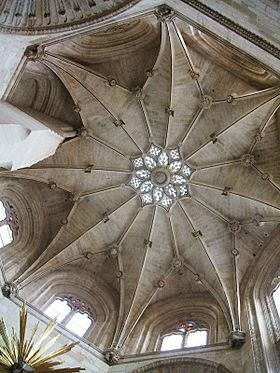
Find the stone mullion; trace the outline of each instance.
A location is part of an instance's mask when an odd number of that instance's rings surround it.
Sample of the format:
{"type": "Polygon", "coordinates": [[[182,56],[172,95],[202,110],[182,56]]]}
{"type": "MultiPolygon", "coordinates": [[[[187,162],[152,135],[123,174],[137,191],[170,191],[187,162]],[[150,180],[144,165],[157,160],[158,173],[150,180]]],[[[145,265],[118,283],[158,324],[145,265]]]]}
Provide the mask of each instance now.
{"type": "Polygon", "coordinates": [[[182,336],[183,336],[182,341],[181,348],[185,348],[186,347],[187,337],[187,333],[183,333],[182,336]]]}
{"type": "Polygon", "coordinates": [[[62,325],[66,326],[66,324],[70,321],[77,311],[76,309],[71,308],[71,310],[65,317],[61,322],[62,325]]]}

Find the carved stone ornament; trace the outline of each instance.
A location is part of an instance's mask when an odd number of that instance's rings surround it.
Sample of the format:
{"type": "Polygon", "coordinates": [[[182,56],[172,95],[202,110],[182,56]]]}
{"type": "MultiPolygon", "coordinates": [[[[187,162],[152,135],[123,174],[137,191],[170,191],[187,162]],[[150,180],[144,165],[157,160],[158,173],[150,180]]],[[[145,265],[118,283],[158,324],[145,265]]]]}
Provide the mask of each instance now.
{"type": "Polygon", "coordinates": [[[211,96],[207,95],[202,95],[204,96],[201,96],[200,104],[202,108],[207,109],[209,109],[210,108],[213,101],[213,98],[211,96]]]}
{"type": "Polygon", "coordinates": [[[89,260],[93,257],[93,253],[92,253],[88,251],[83,254],[86,259],[89,260]]]}
{"type": "Polygon", "coordinates": [[[242,164],[246,167],[248,167],[252,166],[255,162],[254,156],[251,154],[244,154],[241,158],[241,160],[242,164]]]}
{"type": "Polygon", "coordinates": [[[141,99],[142,97],[142,91],[141,87],[137,86],[133,89],[133,92],[138,99],[141,99]]]}
{"type": "Polygon", "coordinates": [[[179,271],[181,270],[183,266],[183,262],[181,258],[175,258],[173,261],[173,266],[174,270],[178,272],[179,271]]]}
{"type": "Polygon", "coordinates": [[[123,273],[120,269],[118,272],[117,270],[116,277],[120,279],[121,278],[123,277],[123,273]]]}
{"type": "Polygon", "coordinates": [[[67,225],[68,223],[68,219],[67,218],[63,218],[62,220],[61,218],[61,224],[63,225],[67,225]]]}
{"type": "Polygon", "coordinates": [[[89,138],[89,134],[88,130],[84,127],[83,127],[79,130],[78,135],[79,136],[82,138],[89,138]]]}
{"type": "Polygon", "coordinates": [[[270,179],[270,175],[267,173],[263,173],[261,176],[262,180],[269,180],[270,179]]]}
{"type": "Polygon", "coordinates": [[[119,253],[119,250],[117,246],[112,246],[107,252],[108,257],[111,258],[117,258],[119,253]]]}
{"type": "Polygon", "coordinates": [[[229,103],[233,103],[234,99],[234,96],[232,95],[228,95],[226,100],[228,104],[229,103]]]}
{"type": "Polygon", "coordinates": [[[235,233],[240,232],[241,228],[241,226],[240,222],[236,220],[233,220],[229,222],[228,227],[230,232],[235,233]]]}
{"type": "Polygon", "coordinates": [[[162,280],[159,280],[157,284],[158,288],[163,288],[165,285],[165,281],[161,279],[162,280]]]}
{"type": "Polygon", "coordinates": [[[256,214],[252,220],[253,224],[258,227],[264,224],[262,221],[264,217],[262,215],[256,214]]]}
{"type": "Polygon", "coordinates": [[[28,47],[25,52],[25,56],[29,59],[33,61],[42,60],[45,58],[45,54],[44,47],[40,45],[36,46],[28,47]]]}
{"type": "Polygon", "coordinates": [[[237,331],[232,331],[229,338],[230,344],[232,348],[239,348],[245,343],[245,339],[246,333],[240,330],[235,330],[237,331]]]}
{"type": "Polygon", "coordinates": [[[160,6],[156,12],[156,15],[159,20],[163,22],[170,21],[175,15],[174,11],[170,8],[167,6],[160,6]]]}
{"type": "Polygon", "coordinates": [[[114,347],[109,349],[105,352],[105,358],[109,365],[112,365],[117,364],[121,356],[119,348],[114,347]]]}
{"type": "Polygon", "coordinates": [[[197,80],[198,79],[200,75],[199,76],[199,72],[193,70],[189,70],[191,77],[193,80],[197,80]]]}
{"type": "Polygon", "coordinates": [[[48,184],[50,189],[52,189],[52,190],[57,188],[57,184],[53,181],[50,181],[48,184]]]}
{"type": "Polygon", "coordinates": [[[73,108],[74,112],[79,113],[81,112],[81,109],[79,105],[77,103],[73,108]]]}
{"type": "Polygon", "coordinates": [[[238,256],[239,255],[239,251],[235,248],[231,250],[232,255],[234,256],[238,256]]]}
{"type": "Polygon", "coordinates": [[[75,193],[71,193],[69,199],[71,202],[78,202],[80,200],[81,194],[78,192],[73,192],[75,193]]]}
{"type": "Polygon", "coordinates": [[[12,282],[7,282],[2,286],[1,291],[2,289],[2,293],[5,297],[10,298],[18,294],[18,285],[12,282]]]}
{"type": "Polygon", "coordinates": [[[116,83],[116,79],[112,78],[113,79],[109,79],[108,82],[109,86],[112,87],[116,86],[117,82],[116,83]]]}
{"type": "Polygon", "coordinates": [[[258,142],[262,140],[263,136],[263,135],[259,130],[255,136],[255,140],[258,142]]]}

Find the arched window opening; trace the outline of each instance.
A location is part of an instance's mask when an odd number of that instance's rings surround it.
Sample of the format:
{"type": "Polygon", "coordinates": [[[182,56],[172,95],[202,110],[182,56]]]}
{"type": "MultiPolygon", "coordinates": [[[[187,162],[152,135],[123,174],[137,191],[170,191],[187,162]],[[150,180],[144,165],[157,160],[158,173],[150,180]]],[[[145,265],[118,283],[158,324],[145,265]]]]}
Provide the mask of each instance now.
{"type": "Polygon", "coordinates": [[[205,330],[197,330],[193,332],[190,332],[186,341],[186,347],[190,347],[203,346],[207,344],[207,331],[205,330]]]}
{"type": "Polygon", "coordinates": [[[79,336],[82,337],[86,332],[88,330],[92,323],[92,321],[87,314],[83,314],[79,312],[77,312],[70,320],[66,325],[66,328],[73,332],[79,336]]]}
{"type": "Polygon", "coordinates": [[[161,350],[161,351],[165,351],[177,349],[181,349],[182,347],[183,336],[180,334],[173,334],[171,335],[165,336],[162,341],[161,350]]]}
{"type": "Polygon", "coordinates": [[[49,318],[55,319],[61,324],[65,326],[69,330],[82,338],[94,323],[93,315],[89,307],[87,307],[85,302],[78,298],[71,296],[64,296],[55,299],[46,309],[44,312],[49,318]]]}
{"type": "Polygon", "coordinates": [[[71,308],[66,300],[56,299],[44,312],[46,315],[53,319],[56,319],[59,323],[63,321],[67,315],[71,312],[71,308]]]}
{"type": "Polygon", "coordinates": [[[14,209],[12,205],[11,205],[7,202],[0,201],[0,247],[3,247],[11,243],[16,235],[17,235],[19,229],[17,216],[14,209]]]}
{"type": "Polygon", "coordinates": [[[190,321],[182,323],[174,329],[167,335],[162,338],[161,351],[165,351],[192,347],[203,346],[207,345],[208,339],[208,333],[205,327],[195,322],[190,321]]]}
{"type": "Polygon", "coordinates": [[[275,290],[272,295],[273,297],[274,302],[276,307],[276,309],[278,313],[279,319],[280,317],[280,284],[278,284],[277,288],[275,290]]]}

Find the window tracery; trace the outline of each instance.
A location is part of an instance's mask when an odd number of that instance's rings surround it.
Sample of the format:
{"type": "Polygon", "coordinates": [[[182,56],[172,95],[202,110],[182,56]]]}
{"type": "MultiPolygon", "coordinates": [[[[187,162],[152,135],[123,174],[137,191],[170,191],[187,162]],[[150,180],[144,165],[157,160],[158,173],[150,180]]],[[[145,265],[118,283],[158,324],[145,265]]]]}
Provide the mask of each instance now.
{"type": "Polygon", "coordinates": [[[61,296],[63,297],[58,297],[48,306],[44,312],[46,315],[53,319],[56,319],[59,323],[63,325],[69,330],[82,338],[88,331],[95,321],[91,310],[82,299],[76,298],[72,296],[61,296]]]}
{"type": "Polygon", "coordinates": [[[11,243],[14,239],[14,238],[18,233],[19,227],[18,218],[15,210],[13,206],[9,202],[5,201],[0,201],[0,247],[3,247],[11,243]]]}
{"type": "Polygon", "coordinates": [[[147,153],[139,157],[132,159],[134,170],[133,175],[128,185],[130,186],[140,195],[143,205],[156,204],[161,206],[168,210],[177,198],[182,198],[188,196],[188,190],[187,181],[190,177],[193,171],[184,161],[181,156],[179,149],[163,149],[153,144],[152,143],[147,153]]]}
{"type": "Polygon", "coordinates": [[[208,332],[205,327],[197,323],[192,321],[182,323],[174,329],[169,332],[168,334],[163,336],[160,350],[163,351],[193,347],[202,346],[207,345],[208,337],[208,332]]]}

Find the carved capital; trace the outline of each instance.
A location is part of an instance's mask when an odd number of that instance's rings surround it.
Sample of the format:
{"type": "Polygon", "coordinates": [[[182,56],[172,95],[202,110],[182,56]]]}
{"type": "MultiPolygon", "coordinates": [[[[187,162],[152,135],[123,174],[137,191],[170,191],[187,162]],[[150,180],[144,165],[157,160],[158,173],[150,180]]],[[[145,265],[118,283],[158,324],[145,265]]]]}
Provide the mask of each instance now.
{"type": "Polygon", "coordinates": [[[230,333],[229,340],[230,344],[232,348],[239,348],[245,343],[245,339],[246,333],[240,330],[235,330],[230,333]]]}

